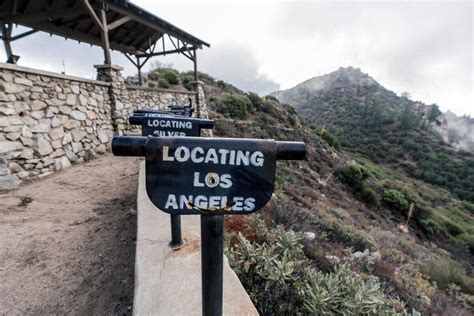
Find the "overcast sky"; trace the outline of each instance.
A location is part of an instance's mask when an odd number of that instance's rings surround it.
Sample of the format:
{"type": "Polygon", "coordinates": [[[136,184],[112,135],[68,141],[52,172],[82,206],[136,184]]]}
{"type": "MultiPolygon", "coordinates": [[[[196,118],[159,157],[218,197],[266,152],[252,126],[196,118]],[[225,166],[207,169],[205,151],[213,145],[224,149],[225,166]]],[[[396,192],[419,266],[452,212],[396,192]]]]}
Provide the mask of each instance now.
{"type": "MultiPolygon", "coordinates": [[[[409,92],[413,99],[429,103],[436,103],[444,110],[451,110],[459,115],[466,114],[474,115],[473,84],[473,2],[403,2],[370,1],[366,2],[345,1],[281,2],[262,1],[240,2],[219,1],[215,3],[195,1],[191,3],[182,1],[132,0],[137,4],[211,44],[211,48],[198,51],[199,70],[234,84],[244,90],[256,91],[261,94],[291,87],[309,78],[336,70],[342,66],[355,66],[367,73],[387,88],[398,93],[409,92]]],[[[13,43],[14,53],[22,56],[18,64],[59,72],[63,70],[63,59],[67,73],[92,78],[96,74],[91,65],[103,62],[102,49],[38,33],[13,43]]],[[[192,63],[182,56],[173,56],[154,60],[172,64],[180,70],[192,69],[192,63]]],[[[125,67],[124,75],[132,75],[135,70],[128,60],[117,52],[111,55],[114,63],[125,67]]]]}

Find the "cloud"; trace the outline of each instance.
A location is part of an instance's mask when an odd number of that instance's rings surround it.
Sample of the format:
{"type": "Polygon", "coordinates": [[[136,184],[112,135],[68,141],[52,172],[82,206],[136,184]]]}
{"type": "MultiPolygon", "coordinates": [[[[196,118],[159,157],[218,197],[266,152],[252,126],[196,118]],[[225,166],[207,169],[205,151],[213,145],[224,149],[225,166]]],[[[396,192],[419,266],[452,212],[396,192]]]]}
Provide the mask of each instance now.
{"type": "MultiPolygon", "coordinates": [[[[283,4],[271,23],[276,42],[281,38],[287,38],[287,46],[299,48],[296,64],[302,70],[299,78],[292,77],[291,86],[307,78],[309,70],[313,72],[313,76],[334,70],[341,66],[355,66],[370,74],[387,88],[399,93],[406,90],[416,99],[429,103],[438,103],[443,110],[451,109],[459,114],[468,113],[474,114],[473,99],[473,65],[472,61],[473,49],[472,2],[351,2],[318,2],[310,3],[283,4]],[[305,69],[304,62],[309,63],[305,69]]],[[[272,78],[279,79],[283,74],[289,72],[289,68],[274,70],[277,62],[262,66],[272,78]]],[[[284,87],[288,87],[290,77],[281,82],[284,87]]]]}
{"type": "Polygon", "coordinates": [[[201,70],[210,74],[218,78],[231,83],[244,91],[252,91],[264,95],[274,91],[279,90],[280,86],[266,75],[259,71],[260,64],[252,52],[244,46],[228,43],[216,44],[213,49],[203,54],[199,61],[199,66],[201,70]]]}
{"type": "MultiPolygon", "coordinates": [[[[428,103],[436,103],[444,110],[450,109],[458,114],[468,113],[474,116],[473,83],[473,27],[473,2],[417,2],[399,1],[395,2],[327,1],[280,3],[247,2],[237,3],[208,2],[184,3],[153,0],[132,0],[137,4],[211,43],[212,47],[198,51],[198,69],[231,83],[244,90],[249,90],[264,94],[279,88],[288,88],[312,77],[333,71],[342,66],[355,66],[368,73],[387,88],[399,93],[407,90],[415,99],[428,103]]],[[[39,33],[13,43],[14,52],[22,56],[20,65],[61,72],[64,58],[67,73],[92,78],[96,75],[92,65],[103,62],[102,49],[39,33]]],[[[192,63],[182,56],[172,55],[153,59],[165,63],[173,63],[176,68],[183,71],[192,69],[192,63]]],[[[125,67],[124,74],[129,76],[137,71],[127,59],[118,53],[112,53],[113,62],[125,67]]]]}

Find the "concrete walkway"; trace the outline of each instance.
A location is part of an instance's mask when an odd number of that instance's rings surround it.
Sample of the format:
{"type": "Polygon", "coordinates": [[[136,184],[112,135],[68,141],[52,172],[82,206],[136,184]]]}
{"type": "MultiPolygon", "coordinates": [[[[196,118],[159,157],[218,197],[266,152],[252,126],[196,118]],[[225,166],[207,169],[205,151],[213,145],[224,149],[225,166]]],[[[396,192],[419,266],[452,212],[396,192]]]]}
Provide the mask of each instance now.
{"type": "MultiPolygon", "coordinates": [[[[151,202],[146,194],[144,161],[140,167],[138,194],[137,198],[138,218],[135,275],[134,315],[201,315],[201,277],[200,242],[200,221],[199,216],[188,215],[181,218],[182,224],[182,234],[186,244],[178,250],[173,251],[168,245],[171,236],[169,215],[156,208],[151,202]]],[[[259,315],[236,275],[225,259],[224,266],[224,298],[223,311],[225,315],[259,315]]]]}

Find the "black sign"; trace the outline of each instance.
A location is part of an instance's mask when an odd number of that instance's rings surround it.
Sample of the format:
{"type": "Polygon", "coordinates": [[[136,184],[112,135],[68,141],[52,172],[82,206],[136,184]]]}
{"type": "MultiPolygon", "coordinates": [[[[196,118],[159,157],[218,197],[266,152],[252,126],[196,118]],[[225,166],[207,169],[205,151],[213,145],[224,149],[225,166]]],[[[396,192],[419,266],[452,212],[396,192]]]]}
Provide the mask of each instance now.
{"type": "Polygon", "coordinates": [[[134,110],[133,115],[140,115],[148,113],[164,114],[191,117],[194,112],[194,109],[190,106],[169,106],[170,110],[169,111],[159,110],[144,110],[142,109],[134,110]]]}
{"type": "Polygon", "coordinates": [[[189,117],[191,117],[194,111],[194,109],[190,106],[170,106],[170,112],[175,113],[173,114],[181,115],[189,117]]]}
{"type": "Polygon", "coordinates": [[[276,159],[303,159],[305,154],[305,147],[304,143],[286,142],[279,142],[272,140],[186,137],[182,138],[170,137],[123,137],[114,137],[112,148],[115,155],[138,156],[146,156],[146,186],[148,195],[155,206],[170,214],[199,214],[203,213],[224,214],[247,214],[257,211],[267,203],[273,193],[276,163],[276,159]]]}
{"type": "Polygon", "coordinates": [[[163,137],[164,136],[175,136],[179,137],[190,136],[200,136],[200,132],[201,128],[212,128],[215,123],[211,120],[204,120],[192,118],[187,118],[179,116],[156,113],[143,113],[143,115],[130,117],[129,120],[130,124],[141,125],[142,127],[142,135],[146,136],[150,135],[163,137]]]}

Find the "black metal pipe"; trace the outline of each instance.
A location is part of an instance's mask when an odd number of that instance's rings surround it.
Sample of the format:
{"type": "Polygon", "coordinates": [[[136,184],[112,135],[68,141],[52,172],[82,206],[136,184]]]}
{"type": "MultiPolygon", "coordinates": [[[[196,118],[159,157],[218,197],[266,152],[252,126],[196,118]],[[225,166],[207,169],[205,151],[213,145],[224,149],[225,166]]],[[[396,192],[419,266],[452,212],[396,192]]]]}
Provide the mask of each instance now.
{"type": "Polygon", "coordinates": [[[200,119],[199,120],[199,127],[202,129],[213,129],[215,124],[215,122],[214,120],[200,119]]]}
{"type": "Polygon", "coordinates": [[[221,316],[223,304],[223,261],[224,219],[224,215],[201,215],[201,246],[202,292],[202,315],[207,316],[221,316]]]}
{"type": "Polygon", "coordinates": [[[145,148],[147,140],[147,137],[137,136],[114,136],[112,140],[112,153],[116,156],[133,156],[144,157],[146,150],[145,148]]]}
{"type": "Polygon", "coordinates": [[[141,125],[143,120],[142,119],[141,117],[133,115],[134,116],[130,116],[128,120],[131,125],[141,125]]]}
{"type": "Polygon", "coordinates": [[[171,240],[169,244],[171,248],[178,248],[183,244],[181,232],[181,216],[172,214],[171,216],[170,214],[171,228],[171,240]]]}
{"type": "Polygon", "coordinates": [[[301,142],[279,141],[277,141],[277,157],[276,155],[277,160],[304,160],[306,156],[306,147],[305,143],[301,142]]]}
{"type": "MultiPolygon", "coordinates": [[[[145,156],[145,149],[148,138],[153,138],[150,136],[146,137],[142,136],[114,136],[112,140],[112,151],[115,156],[145,156]]],[[[305,159],[306,153],[306,145],[302,142],[298,142],[276,141],[277,149],[276,156],[277,160],[301,160],[305,159]]]]}

